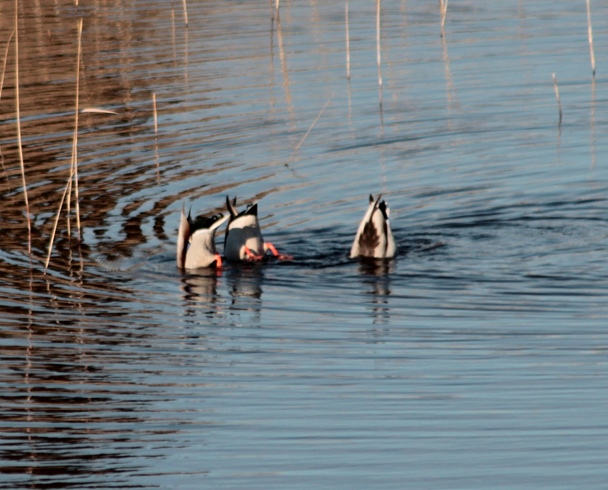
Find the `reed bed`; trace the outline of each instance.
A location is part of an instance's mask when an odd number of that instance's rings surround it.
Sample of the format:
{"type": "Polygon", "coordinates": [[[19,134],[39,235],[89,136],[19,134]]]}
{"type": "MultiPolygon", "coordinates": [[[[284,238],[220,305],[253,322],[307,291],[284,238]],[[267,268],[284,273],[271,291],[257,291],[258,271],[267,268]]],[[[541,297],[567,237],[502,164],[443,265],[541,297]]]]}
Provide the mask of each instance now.
{"type": "MultiPolygon", "coordinates": [[[[76,66],[75,110],[70,167],[65,189],[59,189],[58,193],[63,191],[57,212],[53,218],[55,222],[48,247],[48,253],[45,269],[48,267],[59,223],[62,218],[62,213],[67,207],[67,234],[71,237],[73,231],[70,227],[72,216],[71,210],[73,206],[75,215],[78,239],[82,240],[83,233],[81,220],[78,158],[79,112],[104,112],[116,114],[112,111],[104,111],[97,109],[88,109],[80,110],[80,74],[82,61],[82,45],[83,19],[78,19],[78,40],[76,66]]],[[[6,43],[0,78],[0,100],[2,95],[11,43],[14,43],[15,61],[15,86],[17,138],[22,182],[28,231],[28,253],[32,254],[32,217],[37,215],[30,210],[30,201],[36,202],[35,186],[31,185],[28,193],[27,178],[34,180],[31,166],[26,176],[25,160],[22,139],[19,68],[19,22],[25,22],[19,18],[19,0],[15,0],[15,26],[6,43]]],[[[280,0],[269,0],[271,10],[276,20],[278,44],[288,109],[292,111],[288,77],[290,71],[286,62],[279,16],[280,0]]],[[[379,97],[379,105],[382,111],[383,103],[382,42],[381,34],[382,22],[382,9],[381,0],[376,0],[376,17],[375,22],[377,74],[379,97]]],[[[345,0],[344,7],[346,63],[346,78],[351,80],[350,23],[349,0],[345,0]]],[[[291,163],[328,106],[332,98],[330,97],[304,135],[293,150],[285,166],[291,163]]],[[[595,83],[596,64],[595,60],[591,16],[590,0],[586,0],[589,46],[592,71],[595,83]]],[[[153,118],[157,177],[159,177],[158,148],[158,119],[156,93],[152,93],[153,118]]],[[[558,112],[558,125],[560,129],[563,121],[563,111],[557,77],[553,72],[552,77],[558,112]]],[[[441,27],[443,36],[447,16],[448,0],[440,0],[441,27]]],[[[187,0],[182,0],[185,26],[189,25],[187,6],[187,0]]],[[[452,85],[447,64],[447,54],[444,54],[448,83],[448,87],[452,85]]],[[[171,10],[173,27],[179,13],[171,10]]],[[[385,30],[391,27],[388,18],[388,11],[385,15],[385,30]]],[[[387,73],[392,74],[391,64],[386,64],[387,73]]],[[[25,156],[33,159],[26,146],[25,156]]],[[[173,44],[175,47],[175,33],[173,29],[173,44]]],[[[386,44],[385,55],[390,53],[386,44]]],[[[22,82],[26,81],[22,72],[22,82]]],[[[284,8],[290,8],[288,3],[284,8]]],[[[444,51],[446,47],[444,39],[444,51]]]]}

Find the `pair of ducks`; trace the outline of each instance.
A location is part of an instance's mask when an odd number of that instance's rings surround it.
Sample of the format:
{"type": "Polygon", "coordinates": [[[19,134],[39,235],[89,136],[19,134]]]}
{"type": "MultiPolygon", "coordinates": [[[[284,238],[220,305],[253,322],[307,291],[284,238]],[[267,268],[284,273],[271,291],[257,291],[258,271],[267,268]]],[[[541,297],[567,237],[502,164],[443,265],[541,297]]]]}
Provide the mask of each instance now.
{"type": "MultiPolygon", "coordinates": [[[[291,256],[280,254],[272,243],[264,241],[260,228],[257,212],[257,202],[251,205],[241,212],[236,209],[236,198],[231,202],[227,195],[226,200],[227,214],[219,214],[209,217],[199,216],[193,219],[182,210],[177,243],[177,267],[181,269],[193,269],[211,267],[222,268],[222,259],[215,246],[215,231],[228,219],[224,243],[224,257],[231,261],[255,262],[263,260],[268,252],[282,260],[292,260],[291,256]]],[[[397,249],[389,221],[389,206],[379,195],[376,200],[370,195],[368,208],[360,224],[350,252],[350,258],[365,257],[380,259],[388,259],[394,257],[397,249]]]]}

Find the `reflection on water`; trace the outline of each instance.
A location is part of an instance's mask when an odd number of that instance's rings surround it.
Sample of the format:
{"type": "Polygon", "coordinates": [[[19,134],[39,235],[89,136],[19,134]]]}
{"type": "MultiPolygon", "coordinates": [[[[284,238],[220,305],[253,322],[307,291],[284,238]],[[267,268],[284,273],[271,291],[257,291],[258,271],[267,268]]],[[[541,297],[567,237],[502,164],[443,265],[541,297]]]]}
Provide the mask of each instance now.
{"type": "MultiPolygon", "coordinates": [[[[152,0],[69,2],[19,0],[19,87],[25,173],[33,223],[32,256],[27,255],[27,230],[16,132],[14,2],[0,2],[0,67],[7,56],[0,102],[0,229],[0,311],[0,480],[3,488],[361,488],[400,488],[406,480],[414,488],[559,488],[601,488],[605,483],[605,362],[608,274],[606,267],[607,196],[605,79],[589,74],[585,9],[548,2],[450,2],[444,28],[436,2],[381,3],[382,109],[378,105],[375,3],[349,0],[351,79],[346,81],[344,4],[281,1],[278,14],[268,2],[189,2],[186,29],[181,3],[152,0]],[[264,235],[295,260],[246,265],[227,263],[221,272],[180,273],[175,267],[175,239],[182,205],[192,206],[194,214],[223,211],[225,195],[259,203],[264,235]],[[394,261],[353,261],[346,258],[368,194],[383,193],[391,203],[391,222],[400,253],[394,261]],[[48,274],[42,266],[70,170],[75,106],[78,19],[83,21],[79,108],[104,108],[118,114],[81,113],[78,130],[79,200],[84,240],[69,233],[65,211],[61,216],[48,274]],[[558,74],[565,121],[557,128],[551,73],[558,74]]],[[[597,53],[608,52],[601,19],[608,18],[608,5],[594,7],[597,53]]]]}
{"type": "Polygon", "coordinates": [[[252,326],[259,326],[261,322],[263,271],[263,265],[259,264],[251,265],[232,264],[220,271],[201,272],[196,274],[186,274],[181,277],[181,288],[183,295],[184,315],[196,317],[202,309],[211,322],[215,323],[227,320],[234,324],[246,324],[252,326]]]}
{"type": "Polygon", "coordinates": [[[207,303],[214,303],[217,298],[217,286],[218,278],[215,271],[210,271],[208,275],[196,274],[187,274],[182,277],[182,284],[181,288],[184,294],[184,302],[195,301],[199,301],[207,303]]]}
{"type": "Polygon", "coordinates": [[[390,288],[390,275],[395,269],[394,260],[368,260],[360,259],[359,269],[362,277],[361,279],[363,283],[368,289],[366,293],[372,295],[372,302],[371,310],[374,324],[379,324],[388,323],[390,318],[389,297],[391,293],[390,288]]]}

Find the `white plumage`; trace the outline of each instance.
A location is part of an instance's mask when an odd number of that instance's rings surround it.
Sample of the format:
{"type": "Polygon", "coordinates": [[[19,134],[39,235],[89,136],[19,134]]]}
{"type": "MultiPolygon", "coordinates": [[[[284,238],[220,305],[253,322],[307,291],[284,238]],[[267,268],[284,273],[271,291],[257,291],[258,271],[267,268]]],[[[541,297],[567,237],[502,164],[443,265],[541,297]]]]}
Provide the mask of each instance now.
{"type": "Polygon", "coordinates": [[[222,263],[221,257],[217,252],[215,245],[215,231],[222,223],[228,219],[229,215],[220,214],[210,217],[198,216],[193,220],[190,216],[190,212],[187,217],[183,208],[182,209],[177,244],[177,267],[181,269],[193,269],[213,266],[217,267],[221,267],[222,263]]]}
{"type": "Polygon", "coordinates": [[[380,201],[381,195],[375,200],[370,194],[368,208],[359,226],[355,239],[351,248],[350,258],[365,257],[381,259],[386,259],[394,257],[396,253],[396,246],[390,225],[389,218],[389,209],[388,204],[384,201],[380,201]]]}

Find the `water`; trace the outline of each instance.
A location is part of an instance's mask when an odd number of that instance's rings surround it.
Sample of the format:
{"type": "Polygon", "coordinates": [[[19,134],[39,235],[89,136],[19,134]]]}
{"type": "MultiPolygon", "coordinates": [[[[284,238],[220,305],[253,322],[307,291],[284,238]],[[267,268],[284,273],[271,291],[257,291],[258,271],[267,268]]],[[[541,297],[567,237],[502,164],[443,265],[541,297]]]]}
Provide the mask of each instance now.
{"type": "MultiPolygon", "coordinates": [[[[181,2],[148,1],[103,3],[21,2],[19,39],[21,124],[33,231],[30,260],[16,138],[14,39],[10,46],[0,105],[0,130],[2,214],[0,375],[2,379],[0,477],[3,488],[526,488],[598,488],[606,484],[607,284],[606,260],[608,191],[605,57],[608,7],[592,4],[597,76],[591,77],[585,6],[510,1],[449,3],[445,35],[441,36],[436,2],[382,2],[382,93],[377,82],[374,2],[349,1],[352,78],[346,81],[344,4],[281,1],[280,22],[272,22],[269,2],[190,2],[186,30],[181,2]],[[258,200],[265,237],[295,260],[252,266],[227,265],[220,275],[182,275],[174,268],[175,237],[182,205],[201,213],[219,210],[227,194],[244,203],[258,200]],[[111,109],[119,114],[80,113],[78,144],[80,209],[84,241],[70,240],[64,212],[47,275],[43,273],[48,243],[69,170],[74,124],[77,20],[84,18],[79,107],[111,109]],[[369,195],[382,193],[388,201],[400,255],[390,263],[364,264],[346,258],[369,195]],[[563,111],[560,127],[551,74],[557,74],[563,111]],[[154,131],[152,93],[157,99],[158,138],[154,131]]],[[[0,4],[0,53],[14,28],[14,4],[0,4]]]]}

